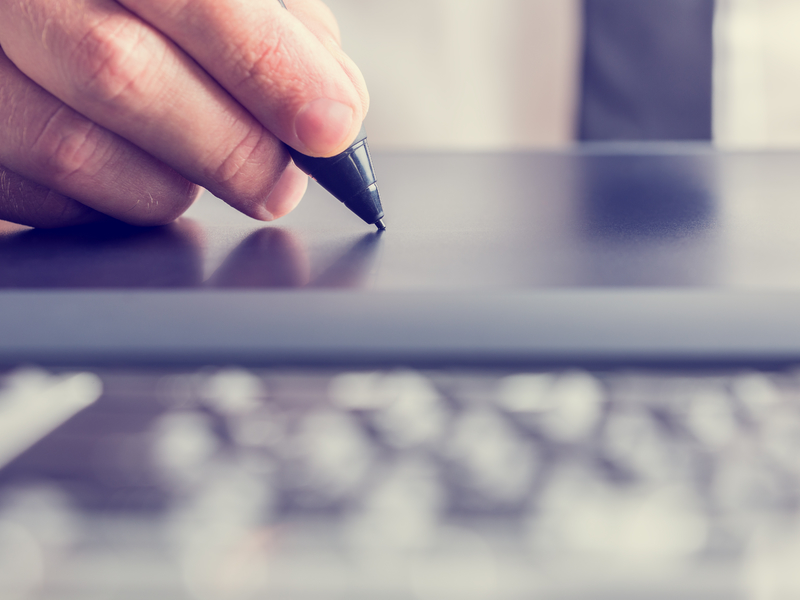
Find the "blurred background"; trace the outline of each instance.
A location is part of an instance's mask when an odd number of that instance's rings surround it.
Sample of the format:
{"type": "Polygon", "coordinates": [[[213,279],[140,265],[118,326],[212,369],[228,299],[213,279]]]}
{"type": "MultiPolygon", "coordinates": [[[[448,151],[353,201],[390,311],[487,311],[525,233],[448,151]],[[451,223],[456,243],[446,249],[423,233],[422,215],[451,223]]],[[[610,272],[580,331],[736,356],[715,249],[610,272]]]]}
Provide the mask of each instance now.
{"type": "MultiPolygon", "coordinates": [[[[580,0],[326,0],[340,21],[346,50],[362,69],[370,89],[372,102],[368,123],[371,146],[376,149],[477,149],[560,148],[572,144],[576,138],[576,122],[583,43],[583,14],[580,0]]],[[[800,145],[800,39],[795,30],[800,18],[800,3],[795,0],[717,0],[714,19],[713,96],[713,141],[723,148],[790,148],[800,145]]]]}

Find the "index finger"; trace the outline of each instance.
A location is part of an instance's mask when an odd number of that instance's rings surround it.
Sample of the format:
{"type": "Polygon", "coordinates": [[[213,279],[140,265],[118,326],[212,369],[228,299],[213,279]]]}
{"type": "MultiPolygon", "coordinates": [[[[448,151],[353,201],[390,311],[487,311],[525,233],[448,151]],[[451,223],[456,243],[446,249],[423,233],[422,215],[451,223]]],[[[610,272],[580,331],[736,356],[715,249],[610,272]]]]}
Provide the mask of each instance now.
{"type": "Polygon", "coordinates": [[[122,4],[165,34],[181,47],[270,131],[291,147],[309,156],[332,156],[345,150],[358,133],[365,114],[364,95],[339,62],[312,31],[274,0],[175,0],[171,2],[160,0],[120,0],[122,4]]]}

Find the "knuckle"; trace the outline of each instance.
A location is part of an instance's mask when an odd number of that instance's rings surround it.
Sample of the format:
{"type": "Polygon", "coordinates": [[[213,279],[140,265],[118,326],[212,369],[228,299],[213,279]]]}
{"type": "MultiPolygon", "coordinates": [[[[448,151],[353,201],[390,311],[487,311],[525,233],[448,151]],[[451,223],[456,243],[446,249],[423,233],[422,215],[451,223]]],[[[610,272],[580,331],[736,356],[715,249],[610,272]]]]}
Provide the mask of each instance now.
{"type": "Polygon", "coordinates": [[[42,165],[47,178],[57,183],[66,181],[76,174],[95,175],[105,164],[106,145],[101,141],[102,137],[99,133],[98,126],[90,121],[76,118],[67,107],[59,107],[41,130],[31,146],[31,153],[35,163],[42,165]]]}
{"type": "Polygon", "coordinates": [[[213,165],[209,174],[211,179],[219,184],[235,184],[242,172],[252,161],[255,155],[262,144],[263,132],[250,130],[237,142],[223,152],[223,156],[212,160],[213,165]]]}
{"type": "Polygon", "coordinates": [[[145,65],[141,65],[141,56],[139,51],[146,31],[136,20],[117,16],[109,16],[91,25],[76,44],[71,54],[71,67],[73,71],[74,84],[78,92],[102,102],[114,101],[140,82],[140,76],[145,65]]]}
{"type": "Polygon", "coordinates": [[[273,149],[274,143],[264,129],[248,130],[241,139],[224,152],[222,157],[216,159],[208,175],[220,191],[228,195],[244,198],[246,203],[250,199],[256,202],[266,196],[275,184],[274,174],[281,171],[278,164],[283,155],[273,149]]]}
{"type": "Polygon", "coordinates": [[[291,89],[297,86],[297,78],[293,72],[292,65],[292,52],[290,48],[285,42],[286,37],[279,27],[275,27],[259,36],[251,37],[238,43],[232,48],[229,59],[230,67],[234,84],[238,88],[248,87],[251,83],[261,87],[266,83],[272,88],[282,88],[291,89]]]}

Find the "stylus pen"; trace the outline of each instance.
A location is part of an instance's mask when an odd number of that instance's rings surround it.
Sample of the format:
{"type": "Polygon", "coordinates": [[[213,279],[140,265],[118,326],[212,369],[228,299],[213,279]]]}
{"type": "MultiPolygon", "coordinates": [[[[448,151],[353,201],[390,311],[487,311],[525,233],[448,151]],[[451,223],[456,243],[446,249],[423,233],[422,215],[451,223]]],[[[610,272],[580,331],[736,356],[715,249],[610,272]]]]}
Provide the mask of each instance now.
{"type": "MultiPolygon", "coordinates": [[[[380,231],[385,230],[383,219],[383,211],[365,131],[363,126],[354,141],[347,150],[335,156],[327,158],[309,157],[287,146],[290,154],[297,167],[310,176],[354,213],[367,223],[376,225],[380,231]]],[[[278,0],[281,5],[286,8],[283,0],[278,0]]]]}

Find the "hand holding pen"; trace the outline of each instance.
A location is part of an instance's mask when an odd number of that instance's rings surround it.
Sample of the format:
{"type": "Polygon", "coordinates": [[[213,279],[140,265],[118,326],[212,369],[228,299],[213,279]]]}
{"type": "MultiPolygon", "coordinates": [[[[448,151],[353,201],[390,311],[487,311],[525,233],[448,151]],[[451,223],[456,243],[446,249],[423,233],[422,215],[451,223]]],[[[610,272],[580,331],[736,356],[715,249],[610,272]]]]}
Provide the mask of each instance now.
{"type": "Polygon", "coordinates": [[[291,0],[288,12],[277,2],[258,0],[30,0],[0,4],[0,218],[43,228],[70,225],[110,217],[141,225],[161,224],[177,218],[204,188],[254,219],[271,220],[292,211],[305,191],[308,178],[289,162],[287,146],[309,157],[331,157],[346,151],[359,132],[368,107],[368,94],[360,71],[341,50],[337,25],[329,10],[318,0],[291,0]]]}

